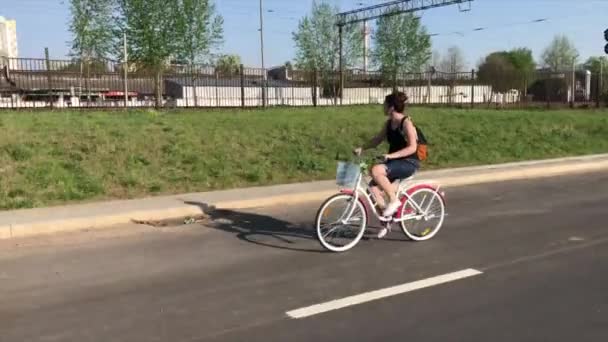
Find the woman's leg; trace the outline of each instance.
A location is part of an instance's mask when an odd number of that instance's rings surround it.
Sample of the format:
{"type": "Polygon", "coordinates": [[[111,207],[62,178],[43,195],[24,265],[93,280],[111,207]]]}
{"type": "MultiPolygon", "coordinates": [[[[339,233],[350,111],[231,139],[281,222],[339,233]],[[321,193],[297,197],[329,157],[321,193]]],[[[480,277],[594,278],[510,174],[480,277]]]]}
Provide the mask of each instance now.
{"type": "Polygon", "coordinates": [[[385,209],[386,205],[383,194],[383,192],[374,182],[370,187],[370,191],[374,197],[376,204],[381,210],[385,209]]]}
{"type": "Polygon", "coordinates": [[[388,177],[388,172],[386,164],[378,164],[373,167],[371,171],[372,177],[375,183],[386,193],[389,198],[389,202],[393,202],[397,201],[396,191],[393,185],[390,181],[388,177]]]}
{"type": "MultiPolygon", "coordinates": [[[[381,188],[387,194],[390,200],[388,206],[384,205],[384,212],[381,214],[384,216],[390,216],[387,213],[388,209],[394,210],[390,207],[395,207],[396,205],[394,201],[397,201],[396,196],[396,191],[393,186],[388,177],[388,170],[387,166],[383,164],[379,164],[374,166],[371,171],[372,176],[374,180],[375,186],[371,188],[378,201],[376,202],[384,204],[384,200],[378,200],[382,197],[381,188]],[[376,195],[376,190],[380,194],[376,195]]],[[[388,233],[388,228],[381,228],[376,236],[380,239],[384,238],[388,233]]]]}

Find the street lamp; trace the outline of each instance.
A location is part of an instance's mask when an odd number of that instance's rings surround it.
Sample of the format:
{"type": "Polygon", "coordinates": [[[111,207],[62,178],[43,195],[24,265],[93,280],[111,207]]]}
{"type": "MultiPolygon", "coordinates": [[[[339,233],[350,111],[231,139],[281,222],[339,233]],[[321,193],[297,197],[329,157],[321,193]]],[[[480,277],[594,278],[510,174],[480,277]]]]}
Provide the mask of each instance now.
{"type": "Polygon", "coordinates": [[[573,57],[572,64],[572,73],[571,94],[571,101],[570,105],[573,109],[575,104],[576,98],[576,62],[580,55],[578,53],[573,57]]]}
{"type": "MultiPolygon", "coordinates": [[[[363,22],[363,49],[364,47],[363,56],[363,70],[366,74],[368,71],[368,65],[369,53],[368,51],[370,47],[369,44],[369,36],[371,31],[370,30],[369,25],[367,20],[363,22]]],[[[369,4],[361,2],[357,2],[357,6],[361,7],[365,6],[369,6],[369,4]]]]}
{"type": "Polygon", "coordinates": [[[266,105],[266,81],[267,77],[265,68],[264,57],[264,42],[263,19],[263,0],[260,0],[259,3],[260,29],[261,57],[261,61],[263,78],[262,97],[262,102],[264,108],[266,105]]]}

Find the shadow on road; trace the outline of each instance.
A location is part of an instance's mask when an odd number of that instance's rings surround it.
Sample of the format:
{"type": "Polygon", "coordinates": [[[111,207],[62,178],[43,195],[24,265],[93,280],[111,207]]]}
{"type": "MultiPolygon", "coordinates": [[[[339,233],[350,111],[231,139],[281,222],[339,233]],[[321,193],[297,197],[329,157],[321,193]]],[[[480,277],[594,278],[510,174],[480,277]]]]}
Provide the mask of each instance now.
{"type": "Polygon", "coordinates": [[[305,227],[264,215],[227,210],[220,210],[210,207],[204,203],[190,202],[185,202],[186,204],[199,206],[208,217],[210,221],[205,223],[206,226],[234,234],[240,240],[263,246],[294,251],[321,253],[325,252],[316,241],[314,230],[310,227],[305,227]]]}

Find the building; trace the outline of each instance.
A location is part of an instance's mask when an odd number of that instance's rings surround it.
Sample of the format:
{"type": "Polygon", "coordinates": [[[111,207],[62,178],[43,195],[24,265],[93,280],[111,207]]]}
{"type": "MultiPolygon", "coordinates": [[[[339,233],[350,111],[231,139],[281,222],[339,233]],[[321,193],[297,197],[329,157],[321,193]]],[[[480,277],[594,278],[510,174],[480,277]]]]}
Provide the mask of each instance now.
{"type": "Polygon", "coordinates": [[[0,56],[12,58],[17,58],[18,56],[17,36],[16,25],[16,20],[9,20],[1,16],[0,17],[0,56]]]}
{"type": "Polygon", "coordinates": [[[268,70],[268,78],[274,80],[279,80],[288,81],[292,79],[291,75],[291,71],[289,67],[285,65],[274,67],[273,67],[268,70]]]}

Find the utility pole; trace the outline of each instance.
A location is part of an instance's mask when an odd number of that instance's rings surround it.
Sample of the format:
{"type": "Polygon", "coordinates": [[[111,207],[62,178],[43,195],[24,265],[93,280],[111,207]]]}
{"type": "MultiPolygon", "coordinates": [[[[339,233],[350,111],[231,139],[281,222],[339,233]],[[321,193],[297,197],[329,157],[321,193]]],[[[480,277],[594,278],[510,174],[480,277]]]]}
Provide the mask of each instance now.
{"type": "Polygon", "coordinates": [[[123,67],[124,77],[124,107],[127,108],[128,106],[128,60],[127,39],[127,35],[126,30],[123,34],[123,49],[124,63],[123,67]]]}
{"type": "Polygon", "coordinates": [[[263,0],[259,1],[260,32],[261,52],[261,61],[263,77],[262,96],[263,107],[266,107],[266,82],[267,76],[265,68],[264,55],[264,48],[263,13],[263,0]]]}
{"type": "Polygon", "coordinates": [[[600,76],[599,74],[600,80],[600,92],[603,92],[604,80],[603,74],[604,72],[604,59],[600,59],[600,76]]]}
{"type": "Polygon", "coordinates": [[[45,47],[45,57],[47,73],[48,95],[51,109],[55,108],[54,107],[54,94],[52,80],[52,69],[49,54],[49,49],[45,47]]]}
{"type": "Polygon", "coordinates": [[[369,41],[370,30],[369,26],[368,21],[364,21],[363,24],[363,36],[364,40],[363,44],[364,48],[363,61],[363,69],[366,74],[368,72],[369,58],[369,50],[370,46],[369,41]]]}
{"type": "Polygon", "coordinates": [[[343,49],[343,25],[340,25],[339,28],[339,90],[340,92],[339,97],[340,105],[344,104],[343,103],[344,81],[344,70],[343,49]]]}
{"type": "Polygon", "coordinates": [[[604,90],[603,88],[604,84],[603,75],[603,69],[604,59],[600,57],[600,61],[599,80],[598,85],[597,104],[598,109],[601,105],[602,98],[604,90]]]}
{"type": "Polygon", "coordinates": [[[570,107],[573,108],[574,108],[576,100],[575,98],[576,96],[576,59],[575,57],[572,63],[572,80],[571,89],[572,87],[571,94],[571,100],[570,107]]]}

